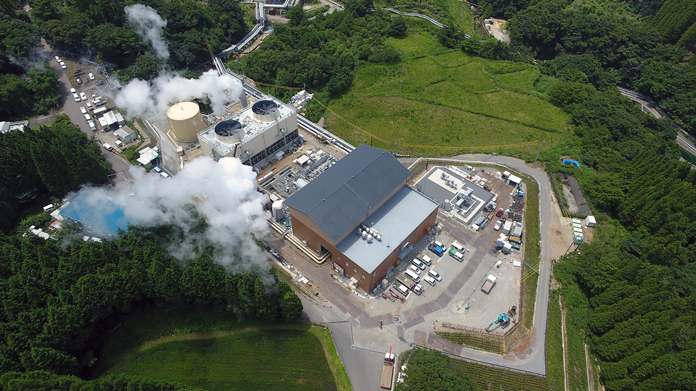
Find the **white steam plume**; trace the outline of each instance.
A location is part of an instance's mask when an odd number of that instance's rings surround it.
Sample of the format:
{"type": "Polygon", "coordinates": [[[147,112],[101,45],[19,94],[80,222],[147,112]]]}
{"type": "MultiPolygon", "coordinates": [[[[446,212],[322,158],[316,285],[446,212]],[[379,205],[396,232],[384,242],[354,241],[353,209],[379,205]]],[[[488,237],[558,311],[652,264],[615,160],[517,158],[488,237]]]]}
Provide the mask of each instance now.
{"type": "Polygon", "coordinates": [[[219,115],[224,113],[226,104],[238,100],[242,92],[242,86],[238,79],[230,75],[226,74],[219,76],[215,70],[206,71],[199,79],[188,79],[178,75],[162,74],[150,82],[134,79],[119,91],[114,100],[118,107],[127,110],[127,118],[142,117],[146,118],[158,113],[164,112],[173,103],[198,98],[209,98],[214,114],[219,115]]]}
{"type": "Polygon", "coordinates": [[[243,165],[238,158],[222,158],[216,163],[211,158],[199,157],[188,164],[175,176],[166,179],[154,174],[147,174],[140,166],[129,169],[135,180],[112,191],[102,188],[84,188],[80,192],[84,197],[83,206],[103,216],[91,216],[97,220],[105,221],[116,208],[122,209],[125,217],[135,225],[148,227],[172,223],[186,232],[184,243],[173,243],[168,250],[171,254],[179,259],[189,259],[197,257],[199,245],[206,239],[216,246],[219,251],[215,251],[214,260],[234,273],[243,273],[252,270],[268,270],[267,257],[252,239],[250,232],[264,236],[268,231],[268,212],[263,209],[269,197],[257,191],[256,175],[249,166],[243,165]],[[192,205],[208,224],[204,231],[195,230],[195,222],[187,208],[192,205]]]}
{"type": "Polygon", "coordinates": [[[167,21],[159,16],[155,9],[142,4],[135,4],[124,8],[128,22],[133,26],[134,31],[142,37],[144,41],[150,43],[157,57],[166,60],[169,58],[169,52],[168,45],[163,36],[163,28],[167,26],[167,21]]]}

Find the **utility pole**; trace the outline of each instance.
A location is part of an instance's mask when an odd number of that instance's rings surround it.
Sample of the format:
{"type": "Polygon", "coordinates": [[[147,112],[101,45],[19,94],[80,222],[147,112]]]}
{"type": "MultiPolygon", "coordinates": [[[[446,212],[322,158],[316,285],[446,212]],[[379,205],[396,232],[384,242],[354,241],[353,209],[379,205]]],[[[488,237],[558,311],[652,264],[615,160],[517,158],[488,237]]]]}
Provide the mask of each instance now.
{"type": "Polygon", "coordinates": [[[541,144],[540,148],[534,162],[534,164],[536,164],[540,153],[542,148],[545,143],[545,139],[544,138],[541,144]]]}

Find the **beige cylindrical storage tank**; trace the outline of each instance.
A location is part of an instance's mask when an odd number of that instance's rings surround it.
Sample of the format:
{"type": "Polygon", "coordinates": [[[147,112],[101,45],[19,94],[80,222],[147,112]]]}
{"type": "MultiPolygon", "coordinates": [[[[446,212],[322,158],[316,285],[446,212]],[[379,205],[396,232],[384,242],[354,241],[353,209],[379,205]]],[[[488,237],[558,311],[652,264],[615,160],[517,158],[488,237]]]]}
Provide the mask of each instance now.
{"type": "Polygon", "coordinates": [[[202,118],[198,104],[194,102],[180,102],[170,107],[167,112],[167,118],[172,129],[179,140],[186,141],[197,139],[197,133],[205,129],[205,124],[202,118]]]}

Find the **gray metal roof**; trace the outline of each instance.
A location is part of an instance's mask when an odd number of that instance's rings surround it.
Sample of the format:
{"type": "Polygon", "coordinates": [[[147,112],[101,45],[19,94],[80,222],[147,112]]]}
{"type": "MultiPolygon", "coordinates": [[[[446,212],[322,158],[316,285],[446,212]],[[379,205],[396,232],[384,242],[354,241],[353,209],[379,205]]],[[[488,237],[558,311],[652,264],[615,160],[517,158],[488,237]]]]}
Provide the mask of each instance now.
{"type": "MultiPolygon", "coordinates": [[[[388,255],[396,249],[401,250],[401,245],[409,239],[409,235],[438,207],[437,203],[408,186],[404,186],[373,214],[363,223],[381,233],[381,241],[374,240],[370,244],[355,232],[345,237],[336,247],[340,251],[369,273],[373,272],[385,259],[388,255]]],[[[334,261],[338,260],[334,257],[334,261]]]]}
{"type": "Polygon", "coordinates": [[[391,193],[401,186],[411,173],[388,152],[383,150],[364,145],[360,145],[353,151],[285,201],[286,205],[306,214],[331,238],[336,241],[360,222],[369,211],[381,202],[391,193]]]}

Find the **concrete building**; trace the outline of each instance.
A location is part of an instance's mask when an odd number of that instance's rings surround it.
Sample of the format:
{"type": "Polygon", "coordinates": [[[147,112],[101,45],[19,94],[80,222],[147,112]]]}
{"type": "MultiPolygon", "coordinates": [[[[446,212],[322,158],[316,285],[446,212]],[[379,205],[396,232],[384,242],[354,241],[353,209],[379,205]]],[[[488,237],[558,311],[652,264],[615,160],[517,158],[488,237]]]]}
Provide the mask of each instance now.
{"type": "Polygon", "coordinates": [[[135,132],[127,126],[124,126],[114,132],[118,139],[122,141],[124,143],[129,143],[135,140],[137,136],[135,132]]]}
{"type": "Polygon", "coordinates": [[[388,152],[365,145],[361,145],[326,171],[290,197],[284,202],[289,209],[293,234],[318,253],[331,252],[334,267],[353,279],[362,289],[369,292],[384,279],[389,271],[400,264],[416,243],[435,225],[438,211],[438,203],[405,184],[411,173],[388,152]]]}
{"type": "Polygon", "coordinates": [[[240,158],[244,164],[257,167],[274,158],[278,158],[280,152],[286,153],[298,137],[297,113],[293,108],[271,97],[267,97],[248,106],[218,123],[198,133],[198,137],[203,155],[217,159],[228,156],[240,158]]]}
{"type": "Polygon", "coordinates": [[[23,121],[0,121],[0,134],[15,130],[23,131],[23,128],[29,126],[29,122],[25,120],[23,121]]]}

